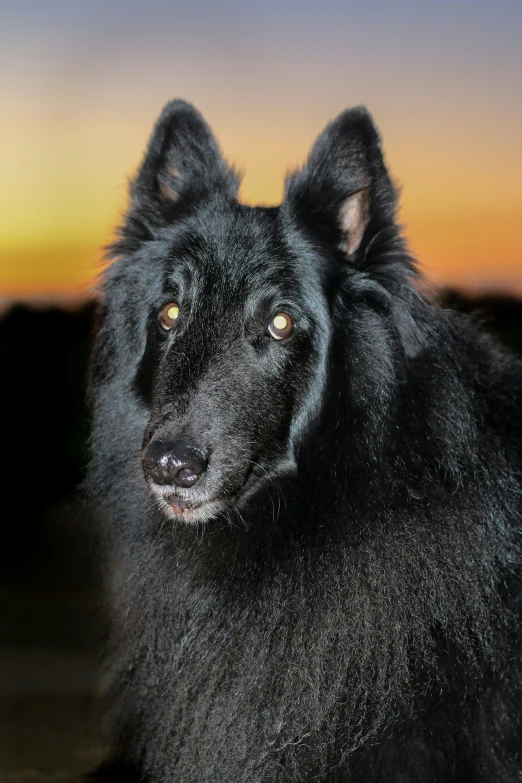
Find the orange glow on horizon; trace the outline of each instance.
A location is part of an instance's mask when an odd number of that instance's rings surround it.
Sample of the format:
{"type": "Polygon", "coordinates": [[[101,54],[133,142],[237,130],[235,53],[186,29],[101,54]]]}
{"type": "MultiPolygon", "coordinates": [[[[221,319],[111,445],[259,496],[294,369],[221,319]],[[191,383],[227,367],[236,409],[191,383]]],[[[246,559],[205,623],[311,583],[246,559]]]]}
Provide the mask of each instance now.
{"type": "Polygon", "coordinates": [[[0,110],[0,298],[36,295],[67,296],[88,291],[126,201],[126,182],[136,169],[155,120],[167,100],[177,97],[191,101],[208,121],[225,154],[245,175],[241,197],[248,203],[275,204],[281,199],[285,173],[303,162],[317,134],[343,109],[363,103],[370,109],[381,132],[387,163],[402,187],[401,218],[414,253],[433,282],[479,288],[522,290],[522,107],[520,80],[522,69],[522,3],[511,0],[475,4],[472,14],[465,0],[413,3],[409,0],[342,3],[326,0],[320,4],[272,2],[246,4],[150,0],[146,3],[96,2],[44,2],[30,4],[12,3],[2,19],[1,69],[6,75],[0,110]]]}
{"type": "MultiPolygon", "coordinates": [[[[135,171],[148,136],[143,127],[120,128],[103,122],[101,116],[84,127],[42,128],[37,148],[13,128],[3,127],[0,140],[11,150],[3,180],[2,222],[0,228],[0,295],[17,298],[27,295],[84,295],[92,290],[94,278],[99,272],[103,251],[126,204],[126,177],[135,171]]],[[[461,161],[456,148],[446,144],[428,154],[422,142],[413,145],[391,133],[388,147],[384,128],[385,149],[392,174],[397,174],[403,188],[400,217],[413,252],[432,283],[522,291],[522,199],[518,183],[522,180],[522,162],[514,161],[514,170],[520,169],[520,181],[507,167],[500,171],[496,149],[488,156],[468,153],[461,161]]],[[[226,116],[213,123],[225,154],[245,172],[240,196],[245,203],[275,204],[282,198],[284,174],[302,163],[322,123],[318,117],[316,126],[280,135],[269,121],[255,133],[231,125],[226,116]]]]}

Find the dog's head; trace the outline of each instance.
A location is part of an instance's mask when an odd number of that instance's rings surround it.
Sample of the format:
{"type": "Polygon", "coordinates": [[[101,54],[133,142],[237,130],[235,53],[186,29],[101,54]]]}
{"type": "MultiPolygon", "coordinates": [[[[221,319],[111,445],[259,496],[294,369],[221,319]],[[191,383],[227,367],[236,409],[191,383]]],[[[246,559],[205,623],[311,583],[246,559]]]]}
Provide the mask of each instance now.
{"type": "MultiPolygon", "coordinates": [[[[130,205],[105,278],[101,325],[93,365],[98,407],[112,410],[100,417],[98,443],[116,459],[139,447],[146,481],[154,499],[167,515],[193,522],[207,520],[253,494],[262,481],[296,470],[296,454],[327,403],[336,405],[331,366],[350,363],[349,328],[356,339],[364,340],[364,310],[372,320],[389,317],[392,288],[400,286],[410,270],[395,223],[396,193],[384,166],[378,134],[367,111],[360,108],[342,113],[319,137],[304,168],[288,179],[283,203],[277,208],[248,207],[237,201],[238,178],[223,160],[207,124],[190,105],[177,100],[166,107],[156,125],[140,169],[132,185],[130,205]]],[[[377,353],[386,351],[373,325],[372,343],[377,353]]],[[[368,366],[368,371],[378,385],[389,361],[378,371],[368,366]]]]}

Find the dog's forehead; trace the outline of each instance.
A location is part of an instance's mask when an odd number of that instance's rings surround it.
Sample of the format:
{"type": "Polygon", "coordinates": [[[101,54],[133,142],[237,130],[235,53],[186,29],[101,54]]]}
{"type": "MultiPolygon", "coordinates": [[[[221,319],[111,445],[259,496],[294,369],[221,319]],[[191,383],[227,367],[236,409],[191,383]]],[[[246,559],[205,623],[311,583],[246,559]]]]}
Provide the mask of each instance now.
{"type": "Polygon", "coordinates": [[[283,290],[290,288],[297,294],[303,283],[303,271],[299,255],[292,246],[279,219],[278,208],[247,207],[238,204],[236,208],[214,212],[209,211],[186,223],[182,231],[173,235],[167,266],[168,275],[174,279],[181,274],[190,277],[192,283],[199,288],[216,286],[216,290],[240,290],[246,294],[264,287],[283,290]]]}

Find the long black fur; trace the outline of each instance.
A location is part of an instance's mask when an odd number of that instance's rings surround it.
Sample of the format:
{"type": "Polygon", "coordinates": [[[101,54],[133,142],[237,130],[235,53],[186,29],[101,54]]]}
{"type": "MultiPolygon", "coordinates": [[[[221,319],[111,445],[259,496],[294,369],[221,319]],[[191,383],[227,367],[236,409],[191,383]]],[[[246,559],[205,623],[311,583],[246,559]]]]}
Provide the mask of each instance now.
{"type": "Polygon", "coordinates": [[[248,207],[237,202],[238,177],[224,162],[205,122],[189,104],[174,100],[162,113],[131,191],[130,205],[104,277],[91,380],[93,423],[89,487],[100,518],[112,611],[109,659],[112,752],[110,760],[89,779],[105,783],[239,783],[327,781],[358,783],[512,783],[522,780],[521,551],[522,479],[522,366],[461,316],[442,309],[426,294],[396,225],[396,190],[385,168],[378,133],[365,109],[348,110],[325,128],[302,171],[288,177],[284,201],[279,208],[248,207]],[[189,435],[211,453],[203,484],[222,503],[215,517],[200,523],[169,517],[150,492],[141,467],[141,448],[158,432],[189,435]],[[344,206],[362,192],[362,240],[349,253],[344,206]],[[266,334],[267,324],[280,310],[293,315],[294,334],[279,343],[266,334]],[[180,303],[180,322],[170,334],[158,327],[158,312],[170,300],[180,303]]]}

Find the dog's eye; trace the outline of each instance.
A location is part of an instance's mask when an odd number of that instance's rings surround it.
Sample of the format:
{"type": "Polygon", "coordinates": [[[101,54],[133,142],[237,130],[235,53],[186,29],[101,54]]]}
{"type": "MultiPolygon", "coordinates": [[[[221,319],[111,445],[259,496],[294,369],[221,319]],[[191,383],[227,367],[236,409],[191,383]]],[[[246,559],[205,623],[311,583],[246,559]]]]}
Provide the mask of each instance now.
{"type": "Polygon", "coordinates": [[[275,340],[282,340],[288,337],[293,332],[293,322],[290,316],[286,313],[277,313],[268,326],[268,332],[275,340]]]}
{"type": "Polygon", "coordinates": [[[168,330],[172,329],[175,325],[179,316],[179,306],[174,302],[169,302],[161,309],[159,317],[160,323],[163,329],[168,330]]]}

